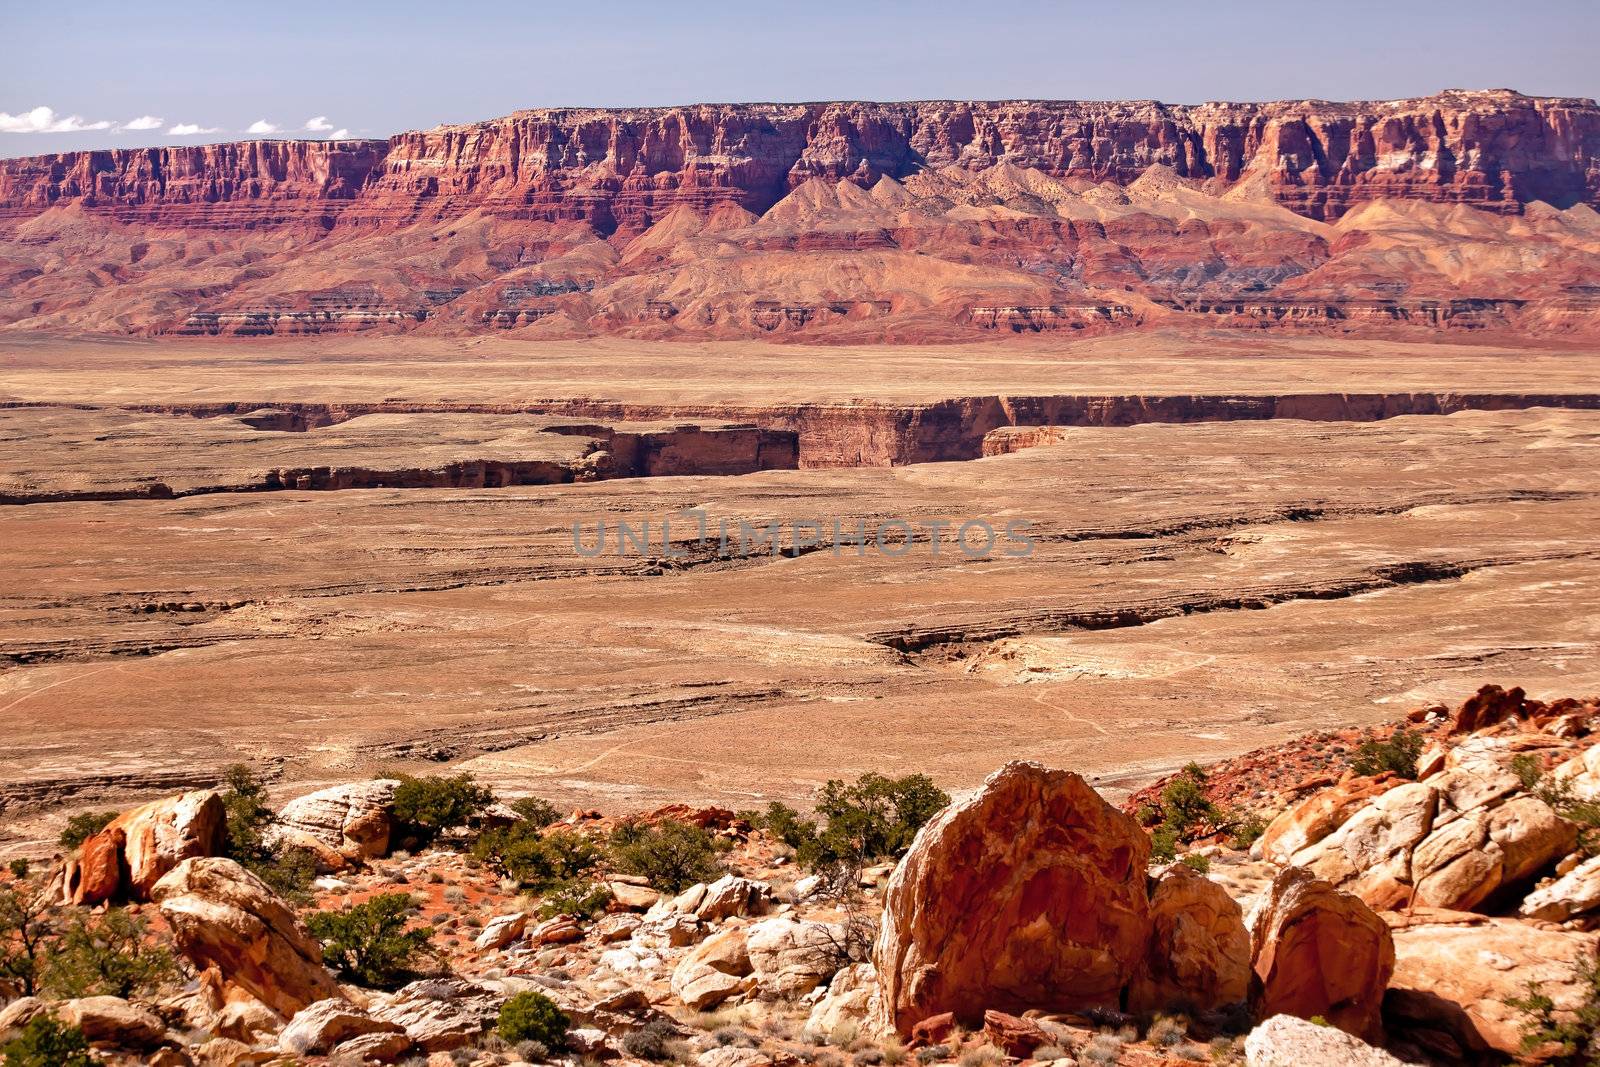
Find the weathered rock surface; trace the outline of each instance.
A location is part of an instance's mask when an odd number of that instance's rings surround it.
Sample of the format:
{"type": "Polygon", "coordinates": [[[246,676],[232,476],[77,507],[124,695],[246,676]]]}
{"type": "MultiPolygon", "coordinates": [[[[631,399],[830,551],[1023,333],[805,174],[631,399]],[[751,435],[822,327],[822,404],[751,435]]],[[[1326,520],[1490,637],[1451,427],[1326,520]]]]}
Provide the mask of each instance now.
{"type": "Polygon", "coordinates": [[[840,950],[844,943],[845,930],[838,924],[778,917],[759,921],[746,929],[746,948],[758,987],[763,994],[776,997],[792,997],[811,992],[841,966],[840,950]]]}
{"type": "Polygon", "coordinates": [[[1253,1029],[1246,1039],[1245,1050],[1247,1067],[1393,1067],[1405,1067],[1404,1062],[1336,1028],[1315,1024],[1291,1015],[1275,1015],[1253,1029]]]}
{"type": "Polygon", "coordinates": [[[278,1036],[278,1046],[285,1051],[303,1055],[325,1054],[343,1042],[366,1034],[403,1033],[402,1026],[373,1018],[341,998],[319,1001],[298,1012],[278,1036]]]}
{"type": "Polygon", "coordinates": [[[392,809],[393,792],[398,782],[389,778],[330,787],[289,801],[278,811],[279,829],[291,842],[306,838],[351,860],[366,860],[387,855],[393,826],[392,809]]]}
{"type": "Polygon", "coordinates": [[[712,935],[686,955],[674,970],[671,980],[672,993],[690,1007],[697,1010],[706,1010],[725,1000],[743,987],[753,968],[743,928],[729,928],[712,935]]]}
{"type": "Polygon", "coordinates": [[[93,996],[69,1000],[60,1004],[56,1013],[63,1023],[79,1027],[91,1044],[115,1049],[152,1049],[168,1041],[167,1027],[158,1015],[148,1009],[116,996],[93,996]]]}
{"type": "Polygon", "coordinates": [[[1525,918],[1556,922],[1560,922],[1589,913],[1600,907],[1600,855],[1584,861],[1554,881],[1536,889],[1525,897],[1517,912],[1525,918]]]}
{"type": "Polygon", "coordinates": [[[124,812],[102,830],[85,841],[76,854],[67,860],[62,871],[61,895],[64,902],[91,905],[122,897],[140,901],[150,899],[151,890],[158,880],[187,858],[215,856],[221,849],[225,815],[219,795],[211,790],[189,792],[174,798],[158,800],[124,812]]]}
{"type": "Polygon", "coordinates": [[[831,979],[824,994],[813,1007],[807,1021],[806,1029],[816,1034],[829,1035],[844,1025],[859,1025],[875,1016],[874,1003],[878,991],[876,971],[870,963],[859,963],[842,968],[831,979]]]}
{"type": "Polygon", "coordinates": [[[1318,1015],[1340,1029],[1365,1039],[1380,1035],[1383,996],[1396,963],[1393,937],[1383,921],[1357,897],[1339,891],[1300,868],[1289,868],[1279,873],[1250,916],[1252,966],[1257,980],[1253,998],[1259,1017],[1285,1014],[1307,1019],[1318,1015]]]}
{"type": "Polygon", "coordinates": [[[374,1019],[400,1026],[415,1045],[427,1053],[449,1051],[470,1044],[495,1023],[499,1009],[505,998],[483,987],[456,978],[440,978],[412,982],[369,1012],[374,1019]]]}
{"type": "Polygon", "coordinates": [[[1020,1014],[1030,1008],[1055,1012],[1116,1003],[1144,957],[1150,934],[1150,905],[1144,880],[1150,841],[1134,821],[1102,800],[1079,775],[1015,761],[991,775],[975,795],[944,810],[923,828],[889,883],[874,959],[881,990],[880,1020],[905,1035],[921,1018],[949,1011],[975,1026],[988,1008],[1020,1014]]]}
{"type": "Polygon", "coordinates": [[[1532,982],[1564,1012],[1580,1005],[1585,994],[1573,965],[1596,945],[1593,935],[1552,929],[1499,918],[1466,922],[1419,922],[1394,931],[1395,969],[1383,1010],[1390,1021],[1441,1031],[1469,1054],[1491,1049],[1509,1056],[1519,1055],[1524,1015],[1506,1001],[1526,995],[1532,982]]]}
{"type": "Polygon", "coordinates": [[[215,967],[225,982],[235,985],[287,1017],[316,1002],[341,997],[337,984],[322,962],[320,947],[294,916],[294,912],[261,881],[231,860],[218,857],[186,860],[155,884],[152,893],[182,952],[199,967],[215,967]]]}
{"type": "Polygon", "coordinates": [[[1391,777],[1351,777],[1330,788],[1319,790],[1284,811],[1271,821],[1259,840],[1261,854],[1266,860],[1281,865],[1288,864],[1295,853],[1319,842],[1335,831],[1372,800],[1400,783],[1391,777]]]}

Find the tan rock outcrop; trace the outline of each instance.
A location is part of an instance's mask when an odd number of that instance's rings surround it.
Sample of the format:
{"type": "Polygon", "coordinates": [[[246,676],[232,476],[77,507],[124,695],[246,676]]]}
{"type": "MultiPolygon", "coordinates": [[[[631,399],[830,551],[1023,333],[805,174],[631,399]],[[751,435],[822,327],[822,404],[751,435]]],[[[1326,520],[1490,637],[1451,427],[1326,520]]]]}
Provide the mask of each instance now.
{"type": "Polygon", "coordinates": [[[283,1015],[291,1016],[314,1002],[342,996],[331,973],[322,965],[321,948],[298,921],[291,908],[261,881],[234,862],[223,858],[187,859],[156,883],[151,894],[172,929],[179,948],[198,968],[215,967],[225,983],[239,987],[283,1015]]]}
{"type": "Polygon", "coordinates": [[[1526,895],[1517,912],[1525,918],[1556,922],[1562,922],[1591,912],[1600,907],[1600,855],[1584,861],[1549,884],[1540,887],[1526,895]]]}
{"type": "Polygon", "coordinates": [[[1400,783],[1391,776],[1371,777],[1352,776],[1331,787],[1317,791],[1278,815],[1268,826],[1259,840],[1261,856],[1274,864],[1286,865],[1295,853],[1322,840],[1339,828],[1353,815],[1379,796],[1400,783]]]}
{"type": "Polygon", "coordinates": [[[116,996],[94,996],[65,1001],[58,1006],[57,1015],[64,1024],[78,1027],[93,1046],[116,1049],[151,1049],[166,1043],[169,1039],[166,1026],[160,1017],[148,1009],[116,996]]]}
{"type": "Polygon", "coordinates": [[[365,860],[384,856],[388,852],[393,825],[393,794],[398,782],[390,778],[335,786],[299,797],[286,803],[278,813],[278,831],[287,841],[329,849],[351,860],[365,860]]]}
{"type": "Polygon", "coordinates": [[[494,1024],[504,997],[490,990],[456,978],[418,980],[404,987],[370,1012],[372,1018],[399,1025],[416,1046],[429,1053],[453,1050],[476,1042],[482,1034],[494,1024]]]}
{"type": "Polygon", "coordinates": [[[1245,1040],[1246,1067],[1405,1067],[1403,1061],[1352,1036],[1337,1029],[1312,1023],[1290,1015],[1276,1015],[1254,1028],[1245,1040]]]}
{"type": "Polygon", "coordinates": [[[122,813],[101,831],[87,839],[63,866],[60,888],[62,902],[89,906],[113,899],[148,900],[154,883],[186,859],[218,855],[223,843],[225,814],[219,794],[206,789],[155,801],[122,813]]]}
{"type": "Polygon", "coordinates": [[[1384,1012],[1393,1021],[1409,1027],[1434,1028],[1446,1034],[1469,1054],[1491,1049],[1508,1056],[1519,1056],[1525,1016],[1506,1002],[1526,995],[1532,982],[1564,1012],[1577,1008],[1585,996],[1584,984],[1576,976],[1574,964],[1596,945],[1593,935],[1498,919],[1482,919],[1469,922],[1430,922],[1405,926],[1394,932],[1395,968],[1384,1012]]]}
{"type": "Polygon", "coordinates": [[[840,924],[795,920],[784,916],[760,921],[746,928],[746,944],[757,985],[762,994],[772,997],[792,997],[806,994],[828,979],[840,966],[840,950],[844,943],[845,931],[840,924]]]}
{"type": "Polygon", "coordinates": [[[403,1033],[403,1028],[396,1024],[371,1018],[367,1013],[341,998],[318,1001],[297,1013],[279,1035],[278,1046],[285,1051],[301,1055],[325,1054],[341,1043],[362,1035],[382,1033],[403,1033]]]}
{"type": "Polygon", "coordinates": [[[830,1035],[843,1026],[860,1024],[874,1016],[874,1001],[877,995],[877,982],[875,968],[869,963],[859,963],[842,968],[831,979],[823,996],[813,1007],[805,1028],[813,1034],[830,1035]]]}
{"type": "Polygon", "coordinates": [[[1396,962],[1393,937],[1383,921],[1356,896],[1340,892],[1302,869],[1288,868],[1280,873],[1258,903],[1250,918],[1252,965],[1256,980],[1253,998],[1259,1018],[1283,1013],[1305,1019],[1317,1016],[1358,1037],[1368,1040],[1380,1034],[1383,997],[1396,962]]]}
{"type": "Polygon", "coordinates": [[[706,1010],[729,998],[746,984],[745,978],[753,972],[744,929],[730,928],[718,932],[694,948],[674,969],[671,980],[672,993],[694,1010],[706,1010]]]}
{"type": "Polygon", "coordinates": [[[1248,1000],[1251,972],[1251,942],[1240,906],[1222,887],[1180,863],[1164,874],[1151,897],[1152,931],[1143,969],[1128,988],[1128,1001],[1131,1011],[1183,1009],[1190,1011],[1204,1011],[1248,1000]]]}
{"type": "Polygon", "coordinates": [[[976,1026],[987,1009],[1015,1012],[1072,1010],[1098,1004],[1115,1005],[1143,959],[1150,934],[1150,907],[1145,881],[1150,842],[1134,821],[1102,800],[1079,775],[1015,761],[991,775],[972,797],[945,809],[924,827],[890,880],[874,956],[880,987],[880,1021],[905,1036],[921,1018],[949,1011],[976,1026]]]}

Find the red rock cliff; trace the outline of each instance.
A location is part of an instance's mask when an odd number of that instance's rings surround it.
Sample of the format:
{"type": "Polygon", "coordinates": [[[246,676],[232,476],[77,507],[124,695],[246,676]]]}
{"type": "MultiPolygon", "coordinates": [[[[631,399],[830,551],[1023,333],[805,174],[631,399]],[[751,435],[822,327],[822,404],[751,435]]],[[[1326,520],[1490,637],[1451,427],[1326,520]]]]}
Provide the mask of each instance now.
{"type": "Polygon", "coordinates": [[[526,218],[590,220],[600,231],[641,228],[673,207],[731,201],[760,212],[809,177],[848,178],[868,185],[882,175],[904,177],[924,167],[986,168],[1002,160],[1056,175],[1128,183],[1156,162],[1221,189],[1242,179],[1262,180],[1282,204],[1313,218],[1335,218],[1356,203],[1384,197],[1463,203],[1512,213],[1531,200],[1600,205],[1600,110],[1591,99],[1531,98],[1500,89],[1388,102],[1340,103],[1318,101],[1180,106],[1152,102],[948,102],[706,105],[653,109],[525,111],[487,122],[406,133],[384,141],[264,142],[77,153],[0,161],[0,218],[28,217],[51,205],[71,202],[130,221],[236,228],[303,219],[323,226],[377,224],[480,210],[526,218]]]}

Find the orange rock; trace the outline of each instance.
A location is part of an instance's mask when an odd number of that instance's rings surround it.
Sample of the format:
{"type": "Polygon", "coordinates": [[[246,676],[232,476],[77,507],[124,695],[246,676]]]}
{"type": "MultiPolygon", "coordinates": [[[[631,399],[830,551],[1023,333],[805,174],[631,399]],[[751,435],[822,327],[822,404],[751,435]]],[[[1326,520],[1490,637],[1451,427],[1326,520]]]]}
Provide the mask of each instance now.
{"type": "Polygon", "coordinates": [[[1281,871],[1251,916],[1252,964],[1256,979],[1254,1004],[1258,1018],[1284,1013],[1308,1019],[1317,1016],[1366,1041],[1380,1037],[1383,996],[1395,966],[1394,939],[1387,925],[1356,896],[1340,892],[1298,867],[1281,871]]]}
{"type": "Polygon", "coordinates": [[[1096,1005],[1116,1005],[1144,957],[1151,927],[1146,875],[1149,839],[1133,820],[1108,804],[1078,775],[1019,760],[994,773],[972,797],[945,809],[924,828],[890,880],[874,957],[880,985],[879,1022],[907,1035],[918,1021],[946,1011],[976,1026],[986,1009],[1068,1011],[1096,1005]]]}
{"type": "Polygon", "coordinates": [[[1032,1020],[992,1010],[984,1011],[983,1033],[990,1043],[1015,1059],[1028,1059],[1035,1050],[1052,1042],[1050,1036],[1032,1020]]]}
{"type": "Polygon", "coordinates": [[[912,1049],[927,1047],[945,1042],[955,1030],[956,1022],[954,1014],[950,1012],[943,1012],[920,1020],[912,1026],[909,1044],[912,1049]]]}
{"type": "Polygon", "coordinates": [[[1222,887],[1180,863],[1164,874],[1151,898],[1153,928],[1144,970],[1129,987],[1128,1004],[1132,1011],[1186,1010],[1203,1011],[1246,1001],[1250,992],[1251,944],[1240,907],[1222,887]]]}
{"type": "Polygon", "coordinates": [[[1286,864],[1296,852],[1325,838],[1336,830],[1373,798],[1401,783],[1388,774],[1373,778],[1356,777],[1340,782],[1310,796],[1283,812],[1270,823],[1260,838],[1261,856],[1276,864],[1286,864]]]}
{"type": "Polygon", "coordinates": [[[1450,730],[1452,734],[1472,733],[1509,720],[1526,720],[1532,717],[1532,711],[1521,687],[1516,687],[1507,692],[1497,685],[1485,685],[1458,710],[1450,730]]]}
{"type": "Polygon", "coordinates": [[[90,905],[118,898],[141,901],[150,899],[150,890],[159,879],[186,859],[218,855],[222,849],[225,820],[223,805],[217,792],[206,790],[155,801],[122,813],[99,833],[84,842],[77,854],[66,861],[61,876],[61,898],[67,903],[90,905]]]}

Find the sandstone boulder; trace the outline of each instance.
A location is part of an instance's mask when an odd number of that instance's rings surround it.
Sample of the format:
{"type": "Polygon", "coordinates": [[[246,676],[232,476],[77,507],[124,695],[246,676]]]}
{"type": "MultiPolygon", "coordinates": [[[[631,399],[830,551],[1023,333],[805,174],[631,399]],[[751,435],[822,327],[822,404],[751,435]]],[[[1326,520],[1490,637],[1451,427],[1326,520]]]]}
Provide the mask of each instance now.
{"type": "Polygon", "coordinates": [[[395,1024],[375,1019],[343,999],[327,999],[315,1003],[297,1013],[278,1036],[278,1047],[284,1051],[300,1055],[319,1055],[328,1053],[336,1046],[350,1039],[368,1034],[403,1033],[403,1028],[395,1024]]]}
{"type": "Polygon", "coordinates": [[[1254,1000],[1258,1017],[1285,1014],[1307,1019],[1318,1015],[1344,1031],[1367,1040],[1380,1034],[1383,995],[1395,966],[1394,940],[1386,924],[1356,896],[1341,892],[1298,867],[1281,871],[1257,904],[1250,919],[1252,967],[1256,977],[1254,1000]]]}
{"type": "Polygon", "coordinates": [[[972,1027],[981,1024],[983,1011],[1071,1011],[1094,1005],[1114,1005],[1144,958],[1150,931],[1149,902],[1145,883],[1150,841],[1135,822],[1100,798],[1080,776],[1028,762],[1013,762],[991,775],[972,797],[945,809],[925,826],[891,878],[874,956],[880,987],[880,1022],[905,1035],[922,1018],[948,1011],[972,1027]]]}
{"type": "Polygon", "coordinates": [[[815,1034],[830,1035],[846,1024],[857,1024],[874,1017],[873,1002],[877,994],[877,978],[875,970],[870,963],[859,963],[842,968],[832,977],[823,996],[813,1007],[805,1028],[815,1034]]]}
{"type": "Polygon", "coordinates": [[[1246,1039],[1245,1050],[1247,1067],[1390,1067],[1405,1067],[1404,1062],[1336,1028],[1315,1024],[1290,1015],[1275,1015],[1253,1029],[1246,1039]]]}
{"type": "Polygon", "coordinates": [[[93,1046],[116,1049],[153,1049],[168,1041],[167,1029],[161,1018],[153,1012],[116,996],[93,996],[65,1001],[57,1007],[57,1016],[66,1024],[79,1027],[93,1046]]]}
{"type": "Polygon", "coordinates": [[[1375,777],[1351,777],[1328,788],[1318,790],[1274,818],[1259,839],[1259,852],[1262,858],[1279,865],[1287,865],[1295,853],[1322,840],[1339,828],[1354,814],[1369,804],[1371,800],[1399,784],[1392,776],[1375,777]]]}
{"type": "Polygon", "coordinates": [[[1519,908],[1519,914],[1526,918],[1557,922],[1562,922],[1591,912],[1600,907],[1600,855],[1586,860],[1554,881],[1528,894],[1519,908]]]}
{"type": "Polygon", "coordinates": [[[529,916],[525,913],[518,912],[495,916],[488,921],[474,943],[476,948],[482,952],[501,948],[522,936],[526,928],[529,916]]]}
{"type": "Polygon", "coordinates": [[[1032,1020],[1000,1012],[989,1010],[984,1013],[983,1033],[988,1043],[1001,1050],[1009,1057],[1021,1060],[1029,1059],[1035,1050],[1052,1043],[1051,1036],[1032,1020]]]}
{"type": "Polygon", "coordinates": [[[744,929],[730,928],[713,935],[690,952],[676,967],[671,978],[672,993],[694,1010],[707,1010],[729,998],[744,986],[746,977],[753,971],[744,929]]]}
{"type": "Polygon", "coordinates": [[[757,922],[746,929],[746,946],[758,987],[763,995],[775,997],[794,997],[810,992],[834,974],[841,964],[840,951],[845,942],[845,931],[842,925],[777,917],[757,922]]]}
{"type": "Polygon", "coordinates": [[[1517,687],[1506,692],[1499,685],[1484,685],[1476,694],[1466,700],[1456,714],[1450,730],[1451,734],[1468,734],[1489,728],[1505,721],[1523,721],[1533,717],[1523,689],[1517,687]]]}
{"type": "Polygon", "coordinates": [[[751,917],[765,914],[773,902],[773,893],[766,883],[729,874],[706,886],[704,894],[693,909],[693,913],[704,922],[718,922],[731,917],[742,916],[751,917]]]}
{"type": "Polygon", "coordinates": [[[151,894],[174,933],[179,949],[199,967],[215,967],[225,981],[244,990],[284,1016],[290,1016],[317,1001],[341,996],[333,977],[322,964],[320,948],[294,916],[294,912],[261,881],[234,862],[223,858],[187,859],[156,883],[151,894]]]}
{"type": "Polygon", "coordinates": [[[50,1010],[50,1005],[40,998],[33,996],[23,996],[0,1008],[0,1043],[11,1040],[36,1016],[50,1010]]]}
{"type": "Polygon", "coordinates": [[[1396,962],[1384,1014],[1409,1028],[1432,1028],[1446,1034],[1469,1054],[1492,1050],[1508,1056],[1519,1056],[1524,1016],[1506,1001],[1526,995],[1529,984],[1535,984],[1563,1011],[1575,1010],[1585,997],[1584,984],[1576,977],[1575,963],[1596,945],[1593,935],[1498,919],[1482,919],[1466,922],[1417,923],[1394,931],[1396,962]]]}
{"type": "Polygon", "coordinates": [[[413,1047],[411,1040],[402,1032],[376,1032],[358,1036],[342,1042],[333,1049],[330,1058],[331,1063],[378,1063],[383,1064],[400,1062],[413,1047]]]}
{"type": "Polygon", "coordinates": [[[280,832],[290,843],[315,844],[353,860],[367,860],[387,855],[393,828],[393,793],[399,783],[389,778],[336,786],[299,797],[286,803],[278,814],[280,832]]]}
{"type": "Polygon", "coordinates": [[[1222,887],[1180,863],[1164,874],[1151,898],[1152,932],[1142,971],[1129,986],[1129,1005],[1135,1011],[1185,1010],[1204,1011],[1248,1000],[1251,975],[1251,943],[1240,906],[1222,887]]]}
{"type": "Polygon", "coordinates": [[[222,850],[225,814],[219,794],[206,789],[156,801],[124,812],[98,833],[89,837],[65,863],[61,875],[61,898],[64,903],[91,905],[118,898],[147,901],[156,882],[185,859],[215,856],[222,850]]]}
{"type": "Polygon", "coordinates": [[[374,1019],[399,1025],[418,1048],[427,1053],[446,1052],[476,1043],[483,1032],[495,1025],[504,997],[490,990],[456,978],[420,980],[404,987],[370,1013],[374,1019]]]}

